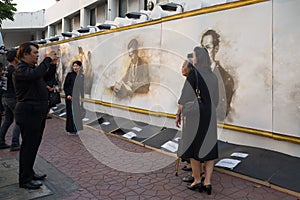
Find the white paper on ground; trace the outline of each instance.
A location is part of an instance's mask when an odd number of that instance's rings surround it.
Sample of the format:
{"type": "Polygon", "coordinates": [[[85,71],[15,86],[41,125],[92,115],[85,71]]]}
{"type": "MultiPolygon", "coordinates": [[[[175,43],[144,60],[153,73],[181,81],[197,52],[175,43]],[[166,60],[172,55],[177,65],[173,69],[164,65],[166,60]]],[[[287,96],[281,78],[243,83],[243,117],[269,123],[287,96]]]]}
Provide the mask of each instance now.
{"type": "Polygon", "coordinates": [[[134,132],[129,132],[123,135],[122,136],[126,138],[130,139],[137,136],[134,132]]]}
{"type": "Polygon", "coordinates": [[[231,156],[243,158],[245,158],[249,155],[246,153],[235,152],[231,154],[231,156]]]}
{"type": "Polygon", "coordinates": [[[162,147],[172,152],[176,152],[178,149],[178,144],[172,141],[169,141],[165,143],[160,147],[162,147]]]}
{"type": "Polygon", "coordinates": [[[59,114],[60,117],[66,115],[66,112],[62,112],[64,113],[59,114]]]}
{"type": "Polygon", "coordinates": [[[219,161],[215,164],[215,166],[227,168],[232,169],[238,165],[241,161],[239,160],[226,158],[224,159],[223,159],[219,161]]]}
{"type": "Polygon", "coordinates": [[[111,123],[109,122],[104,122],[100,125],[109,125],[111,123]]]}
{"type": "Polygon", "coordinates": [[[132,130],[134,130],[138,132],[140,132],[142,129],[138,127],[133,127],[132,130]]]}
{"type": "Polygon", "coordinates": [[[82,121],[85,122],[89,120],[89,118],[83,118],[82,121]]]}

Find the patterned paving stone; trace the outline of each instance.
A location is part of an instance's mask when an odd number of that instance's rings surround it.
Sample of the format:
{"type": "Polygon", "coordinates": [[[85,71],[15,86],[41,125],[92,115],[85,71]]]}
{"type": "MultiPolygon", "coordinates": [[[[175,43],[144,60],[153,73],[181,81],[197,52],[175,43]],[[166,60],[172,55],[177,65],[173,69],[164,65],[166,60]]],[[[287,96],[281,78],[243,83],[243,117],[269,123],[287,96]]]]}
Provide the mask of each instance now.
{"type": "MultiPolygon", "coordinates": [[[[79,137],[75,137],[67,136],[64,129],[66,121],[55,118],[47,121],[44,137],[39,151],[39,155],[45,162],[43,172],[48,173],[53,167],[70,181],[65,186],[59,185],[59,187],[70,188],[68,195],[61,198],[69,200],[82,199],[102,200],[109,199],[116,200],[120,199],[131,200],[139,199],[155,200],[168,199],[172,200],[193,199],[220,199],[224,200],[241,199],[275,199],[296,200],[297,197],[284,193],[262,185],[235,177],[216,171],[214,172],[212,181],[213,187],[213,192],[210,197],[206,194],[186,189],[186,184],[180,180],[190,173],[179,170],[179,176],[175,176],[175,157],[168,156],[148,149],[113,136],[109,136],[87,127],[82,131],[79,137]],[[140,159],[140,157],[146,158],[148,159],[140,159]],[[147,169],[144,173],[142,169],[147,169]],[[123,154],[118,151],[122,150],[123,154]]],[[[0,150],[0,159],[8,158],[12,156],[8,151],[0,150]]],[[[52,172],[48,179],[54,181],[57,177],[52,172]]],[[[42,199],[50,199],[55,195],[51,195],[42,199]]],[[[180,163],[180,169],[184,164],[180,163]]],[[[57,192],[57,189],[51,192],[57,192]]]]}

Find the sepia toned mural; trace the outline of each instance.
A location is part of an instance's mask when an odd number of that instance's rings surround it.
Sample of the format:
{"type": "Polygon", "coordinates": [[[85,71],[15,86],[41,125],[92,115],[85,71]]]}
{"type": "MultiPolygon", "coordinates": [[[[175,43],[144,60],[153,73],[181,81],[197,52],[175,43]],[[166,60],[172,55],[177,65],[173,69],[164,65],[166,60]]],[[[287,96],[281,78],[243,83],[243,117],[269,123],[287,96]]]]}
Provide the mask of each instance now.
{"type": "Polygon", "coordinates": [[[43,48],[40,50],[45,51],[50,48],[56,50],[60,56],[58,71],[58,79],[62,85],[65,75],[71,68],[72,61],[78,59],[82,61],[85,75],[85,97],[110,103],[172,114],[176,113],[178,100],[185,79],[181,73],[181,66],[195,46],[203,46],[208,50],[212,63],[211,68],[218,78],[219,86],[220,102],[218,108],[218,120],[229,124],[263,130],[278,132],[284,134],[300,137],[299,111],[300,89],[297,77],[300,68],[295,64],[300,56],[292,43],[300,43],[291,39],[300,34],[299,27],[292,26],[290,30],[286,27],[299,19],[294,8],[300,6],[299,2],[292,8],[279,1],[275,4],[275,11],[281,19],[289,12],[288,24],[273,21],[276,27],[273,33],[272,18],[272,2],[266,2],[253,5],[172,20],[153,25],[147,25],[142,27],[89,37],[43,48]],[[281,40],[279,38],[287,38],[288,44],[281,40]]]}

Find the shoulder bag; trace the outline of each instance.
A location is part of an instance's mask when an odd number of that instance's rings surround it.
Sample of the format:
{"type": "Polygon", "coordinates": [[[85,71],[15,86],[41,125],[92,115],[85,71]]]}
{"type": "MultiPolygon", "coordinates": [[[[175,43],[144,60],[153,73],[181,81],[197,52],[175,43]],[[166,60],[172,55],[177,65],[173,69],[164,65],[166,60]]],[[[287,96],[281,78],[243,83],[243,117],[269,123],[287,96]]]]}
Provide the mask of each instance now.
{"type": "Polygon", "coordinates": [[[189,101],[184,104],[183,107],[182,113],[184,116],[191,115],[199,114],[200,112],[200,104],[202,103],[200,94],[200,90],[198,86],[199,82],[198,81],[198,74],[196,70],[194,70],[196,79],[196,86],[195,93],[196,97],[193,101],[189,101]]]}
{"type": "Polygon", "coordinates": [[[61,101],[60,92],[59,92],[56,90],[52,91],[54,92],[50,92],[49,97],[49,105],[51,106],[61,103],[61,101]]]}

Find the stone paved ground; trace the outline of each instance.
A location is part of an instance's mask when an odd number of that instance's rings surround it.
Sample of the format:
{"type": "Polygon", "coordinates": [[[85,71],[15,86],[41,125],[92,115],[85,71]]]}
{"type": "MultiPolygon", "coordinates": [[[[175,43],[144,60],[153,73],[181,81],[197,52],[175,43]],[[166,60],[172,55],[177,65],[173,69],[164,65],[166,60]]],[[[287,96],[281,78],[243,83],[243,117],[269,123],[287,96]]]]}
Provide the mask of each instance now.
{"type": "MultiPolygon", "coordinates": [[[[186,189],[186,183],[181,181],[182,177],[188,175],[188,172],[179,171],[179,175],[175,176],[175,158],[169,156],[165,156],[167,163],[170,159],[174,159],[174,162],[164,167],[164,161],[158,158],[161,163],[162,168],[155,171],[144,173],[135,173],[119,171],[103,164],[97,156],[97,149],[88,147],[98,145],[100,148],[103,144],[94,138],[95,145],[91,143],[86,143],[84,136],[94,135],[93,136],[105,135],[87,127],[81,133],[81,137],[73,136],[67,136],[64,130],[65,120],[54,118],[47,121],[47,126],[45,130],[43,141],[40,148],[38,161],[36,166],[37,170],[49,174],[44,184],[52,191],[52,195],[41,198],[47,200],[53,199],[82,200],[89,199],[136,200],[149,199],[153,200],[168,199],[173,200],[190,199],[219,199],[226,200],[239,199],[286,200],[295,200],[297,197],[259,184],[226,174],[219,171],[214,172],[212,181],[213,189],[211,197],[206,194],[186,189]]],[[[128,152],[141,153],[151,153],[152,151],[146,148],[112,136],[106,136],[116,146],[128,152]]],[[[13,153],[6,150],[0,150],[0,158],[1,160],[13,157],[17,158],[17,153],[13,153]]],[[[120,165],[125,162],[128,165],[126,157],[117,154],[112,154],[112,160],[120,160],[120,165]]],[[[132,158],[133,162],[126,169],[136,170],[140,164],[132,158]]],[[[184,164],[180,163],[180,169],[184,164]]],[[[105,149],[109,152],[111,149],[105,149]]]]}

